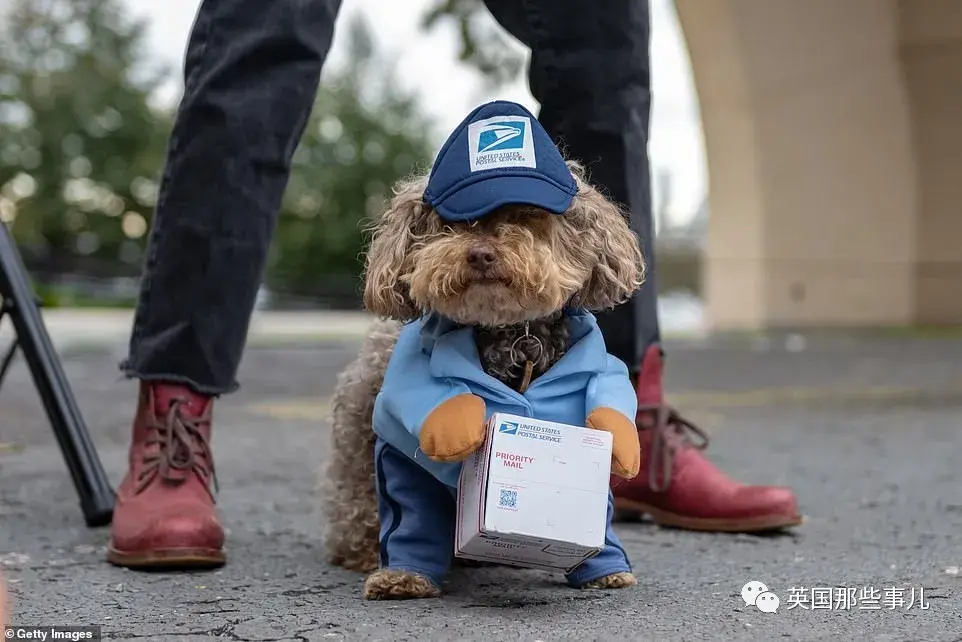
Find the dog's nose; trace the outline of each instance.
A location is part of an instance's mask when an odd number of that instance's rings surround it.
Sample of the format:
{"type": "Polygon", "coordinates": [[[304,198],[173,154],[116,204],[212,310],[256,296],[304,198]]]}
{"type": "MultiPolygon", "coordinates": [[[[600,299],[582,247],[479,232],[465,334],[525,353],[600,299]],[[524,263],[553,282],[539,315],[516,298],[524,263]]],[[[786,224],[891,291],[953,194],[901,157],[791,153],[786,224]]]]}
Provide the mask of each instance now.
{"type": "Polygon", "coordinates": [[[497,257],[492,247],[485,245],[480,245],[472,248],[468,251],[467,258],[467,263],[472,267],[479,270],[483,270],[492,266],[495,262],[497,257]]]}

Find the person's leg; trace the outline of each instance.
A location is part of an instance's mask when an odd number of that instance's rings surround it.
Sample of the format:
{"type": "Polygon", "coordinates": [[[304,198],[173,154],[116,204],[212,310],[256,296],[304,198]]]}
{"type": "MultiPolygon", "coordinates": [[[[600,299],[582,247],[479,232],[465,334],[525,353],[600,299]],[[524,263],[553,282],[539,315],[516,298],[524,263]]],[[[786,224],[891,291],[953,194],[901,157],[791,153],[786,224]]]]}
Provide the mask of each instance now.
{"type": "Polygon", "coordinates": [[[648,268],[646,282],[639,293],[625,304],[596,315],[610,352],[624,362],[635,377],[647,346],[657,344],[660,339],[655,280],[648,144],[651,94],[649,60],[650,19],[647,0],[614,0],[600,4],[587,0],[486,0],[486,5],[499,23],[533,51],[528,75],[531,92],[540,105],[539,120],[567,156],[586,165],[591,183],[602,187],[610,198],[630,209],[630,225],[640,239],[648,268]],[[570,20],[571,15],[584,16],[583,20],[570,20]]]}
{"type": "Polygon", "coordinates": [[[703,433],[665,406],[662,386],[663,356],[659,334],[648,142],[651,99],[650,51],[650,12],[648,0],[611,0],[601,3],[590,0],[486,0],[497,20],[533,50],[529,72],[531,92],[541,105],[539,119],[568,157],[581,161],[589,169],[589,179],[629,211],[631,227],[638,233],[648,265],[647,282],[629,303],[597,316],[610,352],[627,364],[638,387],[639,407],[638,421],[643,467],[641,476],[627,483],[613,482],[617,508],[634,515],[648,512],[661,524],[708,530],[758,530],[793,525],[800,521],[793,492],[784,488],[750,487],[737,484],[712,465],[690,439],[691,434],[703,439],[703,433]]]}
{"type": "Polygon", "coordinates": [[[127,567],[222,564],[224,532],[217,519],[211,487],[214,469],[209,443],[212,397],[236,390],[235,378],[293,155],[313,106],[322,67],[330,47],[340,0],[203,0],[192,29],[184,67],[185,91],[173,127],[148,244],[148,251],[127,359],[120,365],[126,376],[140,380],[140,401],[134,424],[128,472],[118,491],[108,560],[127,567]]]}

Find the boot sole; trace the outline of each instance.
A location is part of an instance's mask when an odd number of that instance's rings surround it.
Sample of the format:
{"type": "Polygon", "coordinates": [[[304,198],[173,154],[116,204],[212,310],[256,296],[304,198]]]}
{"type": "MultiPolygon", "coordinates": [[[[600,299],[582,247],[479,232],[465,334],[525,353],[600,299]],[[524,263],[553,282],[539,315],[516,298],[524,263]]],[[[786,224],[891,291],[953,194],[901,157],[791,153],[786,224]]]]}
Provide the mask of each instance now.
{"type": "Polygon", "coordinates": [[[616,521],[637,521],[645,514],[649,515],[657,526],[683,529],[695,531],[716,532],[750,533],[780,530],[801,525],[805,518],[801,515],[767,515],[745,518],[701,518],[685,516],[659,509],[647,504],[619,498],[615,498],[614,504],[616,521]]]}
{"type": "Polygon", "coordinates": [[[137,569],[185,569],[214,568],[222,566],[226,563],[226,555],[222,550],[206,548],[191,548],[157,549],[148,551],[130,552],[124,552],[109,546],[107,556],[108,562],[118,566],[137,569]]]}

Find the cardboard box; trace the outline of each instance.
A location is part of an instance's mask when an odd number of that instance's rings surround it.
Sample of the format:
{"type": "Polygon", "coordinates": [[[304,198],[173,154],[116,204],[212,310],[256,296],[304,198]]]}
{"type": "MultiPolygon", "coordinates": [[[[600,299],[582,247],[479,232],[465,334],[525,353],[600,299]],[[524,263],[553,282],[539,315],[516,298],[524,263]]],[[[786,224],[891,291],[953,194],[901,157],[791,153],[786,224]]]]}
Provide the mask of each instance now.
{"type": "Polygon", "coordinates": [[[458,490],[458,508],[455,553],[458,557],[531,568],[568,572],[599,552],[604,546],[606,528],[612,444],[612,436],[607,432],[511,415],[496,413],[489,419],[485,446],[463,463],[458,490]]]}

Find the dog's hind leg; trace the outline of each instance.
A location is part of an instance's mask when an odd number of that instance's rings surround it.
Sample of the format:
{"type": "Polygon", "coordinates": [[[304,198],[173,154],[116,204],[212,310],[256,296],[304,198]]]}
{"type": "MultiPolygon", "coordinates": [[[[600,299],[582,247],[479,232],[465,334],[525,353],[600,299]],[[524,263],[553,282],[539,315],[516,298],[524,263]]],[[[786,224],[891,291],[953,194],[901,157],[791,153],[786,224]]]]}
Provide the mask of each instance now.
{"type": "Polygon", "coordinates": [[[383,382],[384,373],[400,329],[400,324],[393,321],[376,321],[372,325],[358,356],[340,375],[332,402],[332,423],[321,495],[322,507],[326,522],[324,542],[327,559],[331,563],[351,570],[370,572],[378,567],[379,524],[374,475],[374,449],[375,437],[372,427],[372,416],[376,396],[383,382]]]}

